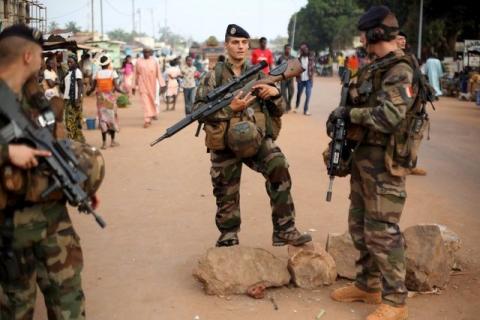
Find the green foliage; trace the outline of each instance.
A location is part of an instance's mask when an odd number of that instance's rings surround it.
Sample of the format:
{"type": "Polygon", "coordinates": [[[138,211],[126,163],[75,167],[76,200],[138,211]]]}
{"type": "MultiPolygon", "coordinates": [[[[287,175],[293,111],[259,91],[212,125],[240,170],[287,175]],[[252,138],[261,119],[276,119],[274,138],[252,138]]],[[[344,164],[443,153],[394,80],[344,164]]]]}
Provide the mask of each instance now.
{"type": "Polygon", "coordinates": [[[124,94],[120,94],[122,95],[118,96],[116,102],[118,107],[121,108],[126,108],[130,103],[128,96],[124,94]]]}
{"type": "Polygon", "coordinates": [[[69,21],[65,26],[65,30],[68,32],[74,32],[72,33],[80,32],[81,30],[80,26],[78,26],[76,22],[72,21],[69,21]]]}
{"type": "Polygon", "coordinates": [[[54,30],[59,28],[59,24],[55,21],[51,21],[48,26],[48,31],[51,32],[54,30]]]}
{"type": "Polygon", "coordinates": [[[116,29],[107,33],[108,37],[112,40],[122,41],[128,43],[129,43],[133,42],[135,37],[142,37],[147,35],[145,33],[131,32],[127,32],[122,29],[116,29]]]}
{"type": "Polygon", "coordinates": [[[214,36],[209,36],[206,41],[206,45],[208,46],[215,47],[219,45],[219,43],[218,39],[214,36]]]}
{"type": "MultiPolygon", "coordinates": [[[[294,47],[298,48],[299,44],[303,42],[307,43],[312,50],[322,50],[327,48],[334,49],[340,49],[351,44],[353,38],[356,34],[356,23],[362,11],[359,9],[355,0],[308,0],[308,4],[297,13],[296,22],[295,42],[294,47]]],[[[289,33],[289,41],[291,41],[293,29],[294,16],[292,16],[288,27],[289,33]]]]}

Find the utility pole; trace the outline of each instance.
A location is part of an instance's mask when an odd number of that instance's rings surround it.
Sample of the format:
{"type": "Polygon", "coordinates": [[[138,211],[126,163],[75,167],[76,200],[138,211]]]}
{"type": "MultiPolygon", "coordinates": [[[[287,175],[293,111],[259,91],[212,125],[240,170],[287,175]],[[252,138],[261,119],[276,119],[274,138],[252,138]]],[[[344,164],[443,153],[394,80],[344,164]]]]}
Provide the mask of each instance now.
{"type": "Polygon", "coordinates": [[[154,14],[154,10],[152,7],[150,10],[151,17],[152,29],[152,36],[155,40],[155,29],[154,14]]]}
{"type": "Polygon", "coordinates": [[[103,13],[103,0],[100,0],[100,7],[101,23],[101,40],[104,40],[104,30],[103,13]]]}
{"type": "Polygon", "coordinates": [[[141,33],[142,31],[142,27],[141,29],[142,24],[141,13],[141,9],[139,8],[137,9],[138,17],[138,32],[141,33]]]}
{"type": "Polygon", "coordinates": [[[294,45],[295,35],[296,27],[297,13],[295,13],[293,21],[292,36],[291,42],[290,47],[291,45],[292,50],[294,50],[294,45]]]}
{"type": "Polygon", "coordinates": [[[91,22],[92,42],[94,39],[94,31],[95,33],[94,28],[94,0],[91,0],[91,22]]]}
{"type": "Polygon", "coordinates": [[[422,40],[422,34],[423,16],[423,0],[420,0],[420,4],[419,23],[419,30],[418,35],[419,33],[418,40],[417,57],[420,62],[421,58],[422,40]]]}
{"type": "Polygon", "coordinates": [[[135,31],[135,0],[132,0],[132,35],[135,31]]]}

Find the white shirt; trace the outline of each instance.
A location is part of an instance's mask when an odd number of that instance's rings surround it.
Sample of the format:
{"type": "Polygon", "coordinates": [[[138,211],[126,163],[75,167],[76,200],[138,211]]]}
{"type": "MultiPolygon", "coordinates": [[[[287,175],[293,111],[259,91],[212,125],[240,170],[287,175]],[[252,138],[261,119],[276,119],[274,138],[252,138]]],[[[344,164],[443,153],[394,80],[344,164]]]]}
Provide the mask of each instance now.
{"type": "Polygon", "coordinates": [[[118,74],[115,70],[105,69],[101,69],[97,71],[94,77],[94,79],[110,79],[108,78],[116,79],[120,76],[118,74]]]}
{"type": "MultiPolygon", "coordinates": [[[[45,97],[49,100],[53,97],[57,97],[59,96],[59,92],[58,85],[56,85],[52,88],[49,87],[48,84],[45,84],[45,97]]],[[[58,77],[55,71],[46,69],[45,71],[44,69],[44,80],[50,80],[54,82],[57,81],[58,77]]]]}
{"type": "Polygon", "coordinates": [[[301,64],[304,70],[305,70],[301,75],[301,81],[308,81],[309,79],[308,72],[308,68],[309,58],[307,57],[301,57],[301,64]]]}
{"type": "MultiPolygon", "coordinates": [[[[65,86],[64,99],[70,99],[70,92],[71,78],[72,72],[70,69],[69,71],[65,78],[65,86]]],[[[78,68],[76,69],[75,78],[76,80],[81,79],[82,79],[82,73],[78,68]]],[[[75,82],[75,99],[78,99],[79,95],[77,82],[75,82]]]]}

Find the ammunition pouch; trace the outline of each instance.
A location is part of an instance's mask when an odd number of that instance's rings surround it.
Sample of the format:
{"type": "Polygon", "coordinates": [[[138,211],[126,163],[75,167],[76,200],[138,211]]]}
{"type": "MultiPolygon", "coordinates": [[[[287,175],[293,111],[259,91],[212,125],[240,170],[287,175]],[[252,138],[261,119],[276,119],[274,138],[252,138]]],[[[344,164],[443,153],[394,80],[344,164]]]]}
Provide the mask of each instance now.
{"type": "Polygon", "coordinates": [[[430,124],[427,113],[417,113],[406,117],[408,118],[397,131],[391,135],[386,147],[385,164],[390,173],[395,176],[405,176],[411,173],[411,170],[416,167],[418,156],[418,151],[426,130],[429,128],[430,124]]]}
{"type": "Polygon", "coordinates": [[[205,138],[205,144],[208,149],[213,151],[224,150],[226,147],[225,134],[227,130],[228,121],[217,121],[213,122],[207,122],[204,124],[205,138]]]}

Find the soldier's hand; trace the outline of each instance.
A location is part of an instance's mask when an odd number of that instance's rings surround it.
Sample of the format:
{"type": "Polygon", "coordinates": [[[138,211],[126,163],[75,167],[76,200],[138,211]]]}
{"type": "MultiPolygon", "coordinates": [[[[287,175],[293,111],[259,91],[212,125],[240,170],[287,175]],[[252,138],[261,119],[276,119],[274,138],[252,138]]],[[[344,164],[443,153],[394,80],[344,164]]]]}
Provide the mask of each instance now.
{"type": "Polygon", "coordinates": [[[279,90],[275,87],[267,84],[258,84],[254,86],[253,85],[252,89],[257,91],[257,95],[260,99],[267,100],[268,100],[279,95],[280,94],[279,90]]]}
{"type": "Polygon", "coordinates": [[[24,145],[19,145],[11,144],[8,146],[9,158],[10,162],[14,165],[22,169],[29,169],[37,166],[38,162],[37,157],[47,157],[52,155],[49,151],[35,149],[24,145]]]}
{"type": "Polygon", "coordinates": [[[337,107],[337,108],[333,110],[329,116],[328,121],[333,123],[338,119],[340,119],[349,120],[350,116],[350,111],[348,108],[344,107],[337,107]]]}
{"type": "Polygon", "coordinates": [[[234,112],[239,112],[247,108],[256,98],[255,95],[254,97],[250,91],[245,97],[241,97],[243,93],[241,90],[234,98],[230,104],[230,106],[234,112]]]}

